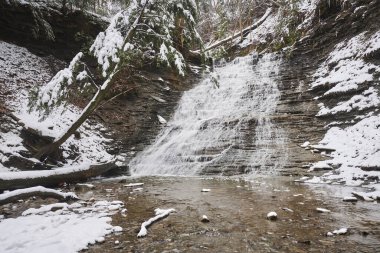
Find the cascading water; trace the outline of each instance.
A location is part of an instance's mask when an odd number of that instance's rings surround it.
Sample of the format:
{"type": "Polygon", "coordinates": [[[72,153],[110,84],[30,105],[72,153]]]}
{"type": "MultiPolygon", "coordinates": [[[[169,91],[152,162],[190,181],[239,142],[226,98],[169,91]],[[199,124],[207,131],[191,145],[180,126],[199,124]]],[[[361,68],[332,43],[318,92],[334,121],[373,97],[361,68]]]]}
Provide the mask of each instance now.
{"type": "Polygon", "coordinates": [[[215,68],[215,73],[219,76],[217,86],[209,79],[205,79],[192,89],[184,93],[175,114],[153,143],[135,157],[130,163],[131,172],[135,175],[194,175],[202,173],[222,174],[226,175],[259,172],[271,172],[284,165],[286,158],[285,138],[282,130],[278,128],[271,122],[271,118],[274,114],[280,95],[277,85],[277,77],[281,61],[277,55],[268,54],[258,60],[252,55],[240,58],[223,66],[215,68]]]}

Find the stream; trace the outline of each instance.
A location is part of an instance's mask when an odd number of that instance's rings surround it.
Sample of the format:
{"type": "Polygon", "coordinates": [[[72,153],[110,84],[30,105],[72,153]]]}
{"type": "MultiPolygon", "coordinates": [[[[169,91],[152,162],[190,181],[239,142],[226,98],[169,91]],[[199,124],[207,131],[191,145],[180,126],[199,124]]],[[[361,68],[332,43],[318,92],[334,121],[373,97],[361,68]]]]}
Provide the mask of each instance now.
{"type": "Polygon", "coordinates": [[[376,252],[380,247],[380,216],[377,202],[359,202],[355,204],[341,201],[343,197],[350,195],[353,188],[334,185],[307,185],[298,183],[290,176],[281,176],[278,172],[287,162],[287,138],[285,132],[271,121],[281,94],[278,89],[278,76],[281,59],[278,55],[266,55],[261,58],[251,55],[220,66],[215,69],[216,83],[206,79],[184,94],[175,113],[153,143],[135,157],[129,165],[133,176],[95,182],[96,190],[82,192],[81,197],[87,199],[105,196],[125,202],[128,210],[125,214],[117,214],[113,219],[114,224],[123,227],[124,232],[113,236],[103,244],[90,247],[90,252],[316,252],[376,252]],[[141,223],[154,216],[154,208],[174,208],[176,212],[151,226],[145,238],[137,238],[141,223]],[[327,236],[327,233],[343,228],[348,228],[348,234],[327,236]],[[278,214],[278,219],[274,221],[266,219],[267,214],[273,211],[278,214]],[[127,187],[128,183],[143,183],[143,186],[127,187]],[[202,222],[202,215],[208,216],[209,222],[202,222]],[[317,212],[317,208],[329,209],[324,213],[317,212]],[[201,191],[208,188],[208,192],[201,191]]]}
{"type": "Polygon", "coordinates": [[[377,252],[380,247],[380,216],[377,202],[359,202],[355,204],[342,201],[342,197],[354,190],[350,187],[298,184],[289,177],[274,176],[270,177],[264,176],[249,180],[239,178],[212,177],[147,177],[116,179],[95,182],[96,190],[84,191],[79,194],[83,199],[107,197],[111,200],[120,200],[126,203],[127,211],[125,215],[119,213],[113,217],[113,224],[123,227],[123,233],[109,236],[104,244],[91,246],[88,252],[287,252],[377,252]],[[148,235],[144,238],[136,238],[142,222],[154,216],[154,208],[173,208],[177,211],[148,228],[148,235]],[[347,235],[326,236],[327,233],[344,227],[350,229],[347,235]],[[266,220],[267,212],[275,211],[279,218],[275,221],[266,220]],[[124,186],[132,182],[144,183],[144,185],[132,188],[124,186]],[[330,213],[318,213],[315,208],[324,208],[330,210],[330,213]],[[207,216],[211,222],[206,223],[200,222],[203,215],[207,216]],[[210,192],[200,192],[205,188],[210,189],[210,192]],[[115,241],[121,242],[116,246],[115,241]]]}

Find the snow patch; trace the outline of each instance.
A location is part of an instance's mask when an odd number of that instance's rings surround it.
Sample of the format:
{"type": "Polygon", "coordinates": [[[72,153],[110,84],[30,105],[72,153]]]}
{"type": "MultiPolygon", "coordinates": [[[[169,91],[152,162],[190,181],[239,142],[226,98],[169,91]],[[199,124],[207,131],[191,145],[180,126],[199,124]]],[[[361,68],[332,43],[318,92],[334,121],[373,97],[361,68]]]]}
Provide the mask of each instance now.
{"type": "Polygon", "coordinates": [[[170,213],[175,212],[175,209],[162,209],[158,208],[156,209],[155,210],[155,216],[146,221],[142,223],[141,228],[137,236],[138,237],[145,237],[147,234],[148,233],[147,228],[148,227],[155,222],[168,216],[170,213]]]}
{"type": "MultiPolygon", "coordinates": [[[[37,209],[29,209],[24,212],[23,216],[16,218],[12,218],[1,220],[0,225],[0,231],[7,231],[7,233],[0,233],[0,252],[7,253],[23,252],[38,253],[43,252],[72,253],[87,249],[89,244],[94,244],[105,240],[104,236],[116,232],[123,231],[120,227],[110,225],[111,219],[109,216],[115,213],[108,210],[108,206],[115,205],[108,201],[106,205],[98,206],[93,205],[84,207],[84,206],[77,204],[68,205],[67,203],[60,203],[43,206],[37,209]],[[57,208],[60,210],[52,211],[57,208]]],[[[119,204],[119,209],[123,206],[119,204]]]]}

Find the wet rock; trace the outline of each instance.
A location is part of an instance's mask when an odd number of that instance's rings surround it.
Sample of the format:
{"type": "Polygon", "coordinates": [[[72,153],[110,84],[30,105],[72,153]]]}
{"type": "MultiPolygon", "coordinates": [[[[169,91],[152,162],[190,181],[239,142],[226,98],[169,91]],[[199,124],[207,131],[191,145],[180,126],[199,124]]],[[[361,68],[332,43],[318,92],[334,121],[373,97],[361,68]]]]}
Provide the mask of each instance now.
{"type": "Polygon", "coordinates": [[[323,208],[316,208],[316,211],[319,213],[330,213],[331,211],[327,209],[323,208]]]}
{"type": "Polygon", "coordinates": [[[274,221],[278,219],[278,217],[277,213],[272,211],[273,212],[269,212],[267,215],[267,219],[270,220],[274,221]]]}
{"type": "Polygon", "coordinates": [[[295,212],[291,209],[285,207],[281,209],[288,212],[293,212],[291,213],[295,212]]]}
{"type": "Polygon", "coordinates": [[[84,184],[80,183],[82,184],[76,184],[74,189],[76,190],[74,191],[87,191],[95,188],[96,187],[92,184],[88,184],[82,183],[84,184]]]}
{"type": "Polygon", "coordinates": [[[206,223],[210,222],[209,218],[205,215],[203,215],[201,219],[201,222],[206,223]]]}
{"type": "Polygon", "coordinates": [[[367,231],[361,231],[360,234],[361,235],[365,237],[369,235],[370,233],[367,231]]]}
{"type": "Polygon", "coordinates": [[[348,233],[348,228],[340,228],[342,229],[335,230],[332,232],[333,234],[338,235],[344,235],[348,233]]]}
{"type": "Polygon", "coordinates": [[[371,202],[375,200],[365,195],[365,193],[352,192],[351,194],[356,198],[360,200],[365,201],[371,202]]]}
{"type": "Polygon", "coordinates": [[[299,243],[309,245],[311,244],[311,241],[309,240],[301,240],[296,242],[299,243]]]}
{"type": "Polygon", "coordinates": [[[355,197],[344,197],[343,200],[345,202],[353,202],[353,203],[358,201],[359,200],[355,197]]]}

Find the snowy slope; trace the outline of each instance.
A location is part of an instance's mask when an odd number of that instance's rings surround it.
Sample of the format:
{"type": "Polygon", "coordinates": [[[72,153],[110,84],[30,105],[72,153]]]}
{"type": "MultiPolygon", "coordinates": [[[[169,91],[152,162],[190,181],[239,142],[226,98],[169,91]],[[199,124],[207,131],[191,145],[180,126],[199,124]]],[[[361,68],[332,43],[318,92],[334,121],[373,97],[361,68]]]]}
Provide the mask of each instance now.
{"type": "MultiPolygon", "coordinates": [[[[30,90],[37,86],[43,85],[48,82],[54,73],[50,69],[51,59],[36,56],[24,48],[4,42],[0,41],[0,83],[4,83],[4,85],[9,92],[7,98],[6,105],[20,120],[26,127],[30,127],[39,131],[44,135],[57,137],[69,127],[70,123],[78,117],[80,113],[80,109],[70,105],[66,111],[63,107],[58,108],[52,112],[46,117],[41,117],[38,112],[34,111],[30,112],[28,107],[30,90]]],[[[80,139],[76,139],[72,137],[63,145],[64,153],[68,165],[86,162],[101,162],[110,161],[113,157],[106,152],[106,143],[112,140],[103,137],[100,131],[107,131],[104,127],[97,123],[88,121],[79,129],[80,135],[80,139]],[[72,149],[81,155],[74,160],[68,158],[72,153],[72,149]]],[[[10,131],[6,132],[0,132],[0,170],[4,171],[8,170],[1,163],[5,162],[10,154],[17,155],[20,151],[25,150],[22,144],[22,140],[19,136],[21,127],[12,125],[10,131]]]]}
{"type": "Polygon", "coordinates": [[[312,89],[317,89],[322,86],[330,87],[325,93],[314,99],[329,102],[330,106],[325,105],[324,102],[319,103],[320,109],[317,116],[353,115],[351,121],[347,122],[336,121],[328,126],[328,130],[324,138],[319,142],[320,146],[331,149],[335,149],[327,163],[339,167],[339,168],[320,177],[312,178],[309,182],[316,183],[323,182],[332,183],[336,182],[351,185],[363,185],[363,183],[380,190],[380,185],[369,178],[380,177],[380,171],[375,169],[380,167],[380,122],[379,107],[380,103],[379,88],[379,81],[380,65],[374,61],[370,61],[368,56],[380,49],[380,29],[376,32],[364,32],[350,39],[345,40],[337,44],[324,63],[322,63],[314,75],[315,80],[312,84],[312,89]],[[331,106],[331,99],[326,99],[333,96],[339,96],[343,98],[337,103],[331,106]]]}

